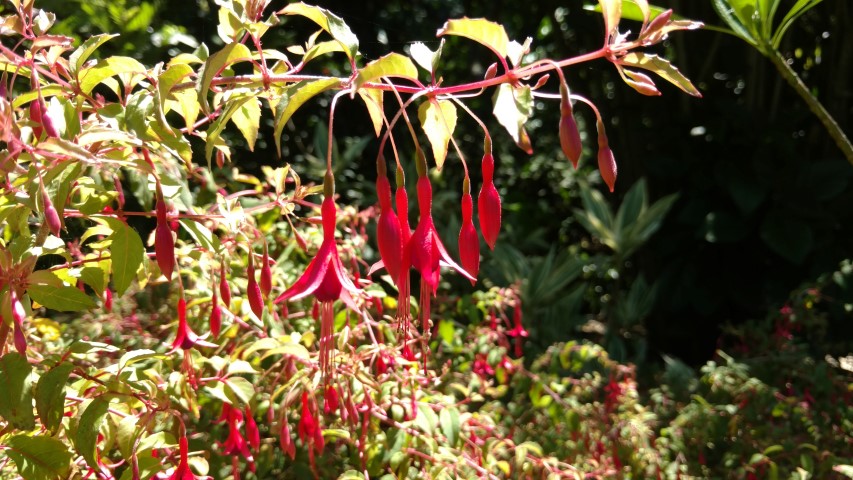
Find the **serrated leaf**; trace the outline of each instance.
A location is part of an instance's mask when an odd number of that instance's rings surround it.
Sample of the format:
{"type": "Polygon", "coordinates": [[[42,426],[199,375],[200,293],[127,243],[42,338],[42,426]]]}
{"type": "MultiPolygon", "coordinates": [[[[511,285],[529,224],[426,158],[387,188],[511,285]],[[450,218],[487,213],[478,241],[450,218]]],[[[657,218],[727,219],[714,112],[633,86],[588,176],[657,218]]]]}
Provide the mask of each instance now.
{"type": "Polygon", "coordinates": [[[119,219],[107,218],[105,220],[112,229],[110,250],[113,285],[117,295],[122,296],[138,273],[138,269],[145,259],[145,250],[141,238],[137,232],[119,219]]]}
{"type": "Polygon", "coordinates": [[[433,154],[438,170],[441,170],[447,155],[448,145],[455,128],[457,120],[457,115],[456,108],[452,101],[446,100],[425,101],[419,106],[418,115],[421,125],[431,144],[433,154]]]}
{"type": "Polygon", "coordinates": [[[0,417],[17,429],[24,430],[32,430],[35,425],[35,417],[33,413],[32,379],[32,367],[24,356],[16,352],[9,352],[0,359],[0,381],[3,385],[0,389],[0,417]]]}
{"type": "Polygon", "coordinates": [[[411,45],[409,53],[416,63],[427,71],[434,74],[437,68],[443,48],[445,40],[441,39],[438,49],[434,52],[427,47],[423,42],[416,42],[411,45]]]}
{"type": "Polygon", "coordinates": [[[631,52],[621,58],[618,63],[625,65],[629,65],[651,71],[674,85],[683,91],[693,96],[702,97],[701,93],[694,86],[683,74],[667,60],[653,54],[647,54],[640,52],[631,52]]]}
{"type": "Polygon", "coordinates": [[[75,365],[66,362],[56,366],[41,376],[36,384],[35,397],[37,411],[42,423],[49,431],[54,432],[57,430],[61,422],[64,411],[65,395],[65,389],[67,380],[75,365]]]}
{"type": "Polygon", "coordinates": [[[241,104],[234,114],[231,120],[237,127],[243,135],[247,142],[247,145],[250,151],[254,151],[254,146],[258,136],[259,125],[261,112],[260,103],[257,99],[252,99],[241,104]]]}
{"type": "Polygon", "coordinates": [[[532,112],[533,101],[530,87],[525,85],[514,88],[508,84],[501,84],[495,94],[493,112],[499,123],[506,129],[518,146],[530,154],[532,150],[529,139],[524,126],[532,112]]]}
{"type": "Polygon", "coordinates": [[[64,443],[53,438],[42,436],[17,435],[5,440],[6,454],[15,462],[20,476],[25,480],[55,480],[66,477],[70,468],[71,455],[64,443]]]}
{"type": "Polygon", "coordinates": [[[300,2],[301,3],[293,3],[288,5],[277,13],[287,15],[301,15],[313,21],[329,34],[345,48],[348,58],[352,59],[357,55],[359,43],[357,38],[341,18],[325,9],[300,2]]]}
{"type": "Polygon", "coordinates": [[[71,54],[68,61],[70,68],[71,75],[76,75],[91,55],[104,43],[109,40],[120,35],[117,34],[98,34],[89,37],[73,52],[71,54]]]}
{"type": "Polygon", "coordinates": [[[364,102],[368,111],[370,117],[377,137],[380,135],[383,125],[383,100],[384,98],[383,91],[378,89],[361,89],[357,92],[364,102]]]}
{"type": "Polygon", "coordinates": [[[85,409],[80,417],[75,439],[75,446],[78,451],[83,457],[91,468],[98,469],[97,439],[99,431],[104,422],[109,406],[109,402],[100,397],[91,401],[85,409]]]}
{"type": "Polygon", "coordinates": [[[160,74],[157,84],[157,88],[159,95],[159,107],[161,112],[165,113],[165,107],[168,100],[174,96],[171,91],[174,86],[178,84],[188,76],[193,73],[193,68],[186,64],[176,64],[168,67],[165,71],[160,74]]]}
{"type": "Polygon", "coordinates": [[[90,297],[75,287],[65,286],[57,287],[46,285],[31,285],[27,288],[27,292],[34,301],[47,308],[63,312],[72,311],[81,311],[93,308],[95,304],[91,297],[90,297]]]}
{"type": "Polygon", "coordinates": [[[132,57],[114,56],[102,60],[93,66],[88,68],[84,68],[80,73],[80,82],[79,87],[82,93],[89,95],[95,87],[106,79],[119,74],[141,74],[146,72],[146,68],[138,61],[132,57]]]}
{"type": "Polygon", "coordinates": [[[365,83],[370,82],[385,77],[396,77],[417,80],[417,68],[411,60],[411,59],[398,53],[390,53],[368,64],[358,72],[354,84],[357,90],[365,83]]]}
{"type": "Polygon", "coordinates": [[[203,111],[206,113],[210,112],[207,98],[213,78],[226,67],[239,62],[252,60],[252,56],[250,50],[243,43],[230,43],[221,50],[208,57],[199,73],[199,80],[196,89],[198,93],[198,99],[203,111]]]}
{"type": "Polygon", "coordinates": [[[301,82],[289,87],[276,106],[274,126],[274,137],[276,145],[276,151],[281,155],[281,135],[285,125],[294,113],[306,102],[313,97],[320,93],[330,89],[339,84],[339,80],[332,78],[308,82],[301,82]]]}
{"type": "Polygon", "coordinates": [[[440,411],[439,416],[440,424],[442,432],[447,439],[449,446],[454,447],[456,444],[459,437],[460,421],[459,411],[454,407],[445,407],[440,411]]]}
{"type": "Polygon", "coordinates": [[[448,20],[441,29],[437,32],[437,36],[450,35],[461,36],[477,42],[485,46],[491,50],[499,57],[503,59],[507,57],[509,39],[503,26],[497,23],[481,18],[474,19],[465,17],[461,19],[448,20]]]}

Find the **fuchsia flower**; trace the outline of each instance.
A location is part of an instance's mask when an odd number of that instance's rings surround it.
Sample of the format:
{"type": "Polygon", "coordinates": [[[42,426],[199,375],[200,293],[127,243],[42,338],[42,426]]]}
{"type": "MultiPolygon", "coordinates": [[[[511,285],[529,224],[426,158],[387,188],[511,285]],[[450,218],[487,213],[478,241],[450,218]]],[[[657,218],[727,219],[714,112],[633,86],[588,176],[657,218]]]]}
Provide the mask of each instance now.
{"type": "Polygon", "coordinates": [[[247,271],[248,280],[247,289],[247,295],[251,309],[257,318],[262,318],[264,307],[262,292],[255,277],[254,261],[253,256],[253,252],[249,252],[247,271]]]}
{"type": "Polygon", "coordinates": [[[522,348],[524,338],[528,337],[528,333],[524,328],[522,322],[522,317],[521,302],[520,298],[516,298],[516,303],[513,314],[514,324],[513,329],[506,333],[507,335],[515,338],[515,357],[521,357],[523,353],[522,348]]]}
{"type": "Polygon", "coordinates": [[[223,455],[237,455],[241,456],[249,462],[255,462],[249,449],[249,445],[243,436],[240,431],[240,427],[243,422],[243,414],[237,409],[228,404],[223,404],[222,417],[227,421],[229,428],[229,436],[222,445],[223,455]]]}
{"type": "Polygon", "coordinates": [[[560,85],[561,101],[560,109],[561,115],[559,126],[559,136],[562,150],[564,154],[571,162],[574,168],[577,168],[579,160],[582,154],[582,144],[578,128],[573,116],[573,110],[570,98],[568,87],[564,80],[560,85]]]}
{"type": "Polygon", "coordinates": [[[259,286],[264,297],[268,297],[272,288],[272,274],[270,264],[270,260],[268,252],[268,247],[265,241],[263,252],[259,286]]]}
{"type": "Polygon", "coordinates": [[[23,322],[26,317],[26,314],[23,305],[20,301],[14,288],[10,286],[9,293],[9,297],[11,306],[14,328],[14,342],[16,350],[22,355],[26,355],[27,341],[24,331],[23,322]]]}
{"type": "Polygon", "coordinates": [[[614,191],[617,172],[617,167],[613,153],[609,146],[603,123],[599,120],[597,123],[598,131],[598,166],[602,178],[607,185],[611,193],[614,191]]]}
{"type": "Polygon", "coordinates": [[[481,232],[487,244],[493,250],[500,230],[501,220],[501,200],[493,181],[494,167],[494,159],[491,153],[486,153],[482,160],[482,168],[483,184],[480,191],[478,199],[478,208],[480,227],[481,232]]]}
{"type": "MultiPolygon", "coordinates": [[[[458,244],[460,256],[460,261],[465,270],[473,277],[477,277],[479,271],[480,255],[480,248],[479,237],[473,223],[473,200],[470,194],[469,180],[466,178],[464,184],[464,191],[462,199],[462,223],[459,235],[458,244]]],[[[474,284],[475,280],[470,282],[474,284]]]]}
{"type": "Polygon", "coordinates": [[[193,332],[188,323],[187,318],[187,306],[185,298],[181,297],[178,302],[177,306],[179,321],[177,334],[170,350],[173,352],[180,348],[187,350],[197,346],[212,347],[217,347],[217,345],[204,340],[193,332]]]}
{"type": "MultiPolygon", "coordinates": [[[[380,204],[380,213],[377,228],[377,238],[381,260],[381,266],[385,267],[395,285],[399,285],[403,258],[403,243],[400,222],[392,207],[390,183],[385,175],[380,175],[377,179],[377,192],[380,204]]],[[[380,268],[379,263],[371,269],[380,268]]]]}
{"type": "Polygon", "coordinates": [[[332,192],[328,192],[321,206],[321,213],[324,237],[320,249],[311,261],[302,276],[282,294],[275,299],[275,303],[290,300],[297,300],[313,294],[321,306],[320,361],[320,370],[326,374],[331,373],[331,350],[334,331],[334,301],[340,299],[351,309],[359,311],[352,296],[361,294],[359,290],[351,281],[346,274],[340,259],[335,238],[336,210],[332,192]]]}
{"type": "Polygon", "coordinates": [[[220,332],[221,328],[222,317],[221,308],[218,303],[218,297],[215,290],[213,293],[211,304],[211,313],[209,319],[209,326],[212,337],[218,337],[220,332]]]}
{"type": "Polygon", "coordinates": [[[336,413],[339,407],[339,396],[337,391],[334,386],[330,386],[332,385],[326,387],[324,398],[324,413],[328,415],[329,414],[336,413]]]}
{"type": "Polygon", "coordinates": [[[166,216],[166,205],[162,197],[162,193],[158,190],[156,209],[156,213],[157,223],[155,233],[155,250],[157,263],[161,271],[167,280],[171,280],[175,265],[175,242],[172,231],[166,216]]]}
{"type": "Polygon", "coordinates": [[[219,292],[222,301],[226,308],[230,308],[231,300],[231,292],[230,287],[226,280],[225,275],[225,267],[224,262],[220,268],[219,292]]]}
{"type": "Polygon", "coordinates": [[[321,427],[318,420],[315,416],[313,406],[309,399],[307,391],[302,391],[302,413],[297,428],[297,432],[300,439],[306,446],[313,443],[314,449],[310,451],[312,456],[315,453],[320,454],[324,448],[324,441],[321,427]]]}
{"type": "Polygon", "coordinates": [[[188,463],[188,442],[186,436],[182,436],[179,440],[180,458],[178,466],[173,473],[167,480],[195,480],[199,478],[191,470],[188,463]]]}
{"type": "Polygon", "coordinates": [[[257,452],[260,446],[260,433],[252,412],[247,404],[244,409],[245,421],[245,427],[247,442],[253,451],[257,452]]]}

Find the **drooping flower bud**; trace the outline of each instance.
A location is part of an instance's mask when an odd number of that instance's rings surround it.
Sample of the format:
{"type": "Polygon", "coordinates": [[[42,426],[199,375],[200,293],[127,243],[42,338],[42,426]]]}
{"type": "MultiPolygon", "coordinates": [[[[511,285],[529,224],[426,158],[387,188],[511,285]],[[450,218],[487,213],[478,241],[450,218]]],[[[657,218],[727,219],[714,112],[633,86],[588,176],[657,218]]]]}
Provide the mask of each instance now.
{"type": "Polygon", "coordinates": [[[483,184],[480,191],[478,199],[478,209],[480,228],[482,234],[489,247],[493,250],[500,230],[501,222],[501,200],[493,181],[494,167],[494,159],[491,153],[486,153],[483,158],[482,165],[483,184]]]}
{"type": "Polygon", "coordinates": [[[394,284],[398,284],[402,261],[403,247],[400,222],[392,207],[390,184],[386,175],[380,175],[377,179],[376,185],[380,204],[380,213],[377,226],[377,240],[381,259],[394,284]]]}
{"type": "Polygon", "coordinates": [[[61,231],[62,223],[57,211],[52,202],[46,190],[42,189],[42,196],[44,207],[44,213],[45,221],[53,235],[57,237],[61,236],[61,231]]]}
{"type": "Polygon", "coordinates": [[[46,133],[49,138],[59,138],[59,133],[58,129],[55,124],[53,119],[48,111],[46,106],[43,101],[44,100],[39,99],[40,106],[41,112],[41,122],[44,128],[44,132],[46,133]]]}
{"type": "Polygon", "coordinates": [[[295,445],[291,436],[289,428],[289,424],[286,415],[282,415],[280,433],[279,443],[282,450],[285,453],[291,458],[291,460],[295,459],[295,445]]]}
{"type": "Polygon", "coordinates": [[[112,312],[113,304],[113,294],[110,288],[108,286],[104,291],[104,301],[103,303],[105,312],[109,313],[112,312]]]}
{"type": "Polygon", "coordinates": [[[223,303],[227,307],[225,308],[230,308],[231,302],[231,290],[229,285],[226,280],[225,275],[225,266],[222,262],[220,269],[219,289],[219,293],[223,303]]]}
{"type": "Polygon", "coordinates": [[[209,326],[212,337],[218,337],[221,329],[222,317],[221,309],[218,303],[218,296],[215,290],[213,293],[211,304],[212,306],[211,313],[209,319],[209,326]]]}
{"type": "Polygon", "coordinates": [[[14,328],[14,343],[17,351],[22,355],[26,355],[27,342],[24,330],[23,323],[26,317],[26,313],[22,303],[20,301],[14,288],[10,286],[9,293],[9,297],[13,320],[14,328]]]}
{"type": "Polygon", "coordinates": [[[245,425],[247,441],[250,447],[257,453],[260,446],[260,433],[252,412],[248,405],[244,408],[245,420],[245,425]]]}
{"type": "Polygon", "coordinates": [[[660,96],[661,92],[656,87],[653,80],[647,75],[640,72],[622,69],[622,72],[626,75],[623,78],[627,84],[643,95],[652,96],[660,96]]]}
{"type": "Polygon", "coordinates": [[[259,286],[264,297],[268,297],[272,288],[272,275],[267,245],[265,241],[262,259],[262,263],[259,286]]]}
{"type": "Polygon", "coordinates": [[[559,134],[562,150],[567,158],[571,161],[574,168],[577,168],[579,160],[582,154],[582,145],[578,128],[573,115],[573,111],[567,84],[563,81],[560,86],[561,100],[560,110],[561,114],[559,129],[559,134]]]}
{"type": "Polygon", "coordinates": [[[188,461],[188,441],[186,436],[181,436],[179,440],[179,462],[178,466],[168,480],[194,480],[198,478],[191,470],[188,461]]]}
{"type": "MultiPolygon", "coordinates": [[[[473,200],[470,194],[470,182],[467,177],[464,181],[464,192],[462,198],[462,224],[459,235],[458,243],[461,265],[471,276],[476,278],[479,270],[480,256],[480,248],[479,237],[473,223],[473,200]]],[[[472,285],[476,282],[471,280],[472,285]]]]}
{"type": "Polygon", "coordinates": [[[610,192],[614,191],[617,172],[617,167],[613,153],[609,146],[603,123],[598,120],[598,164],[600,173],[602,178],[609,188],[610,192]]]}
{"type": "Polygon", "coordinates": [[[250,250],[248,258],[247,277],[248,275],[247,296],[251,309],[257,318],[262,318],[264,306],[264,304],[261,290],[255,277],[255,270],[254,265],[253,254],[250,250]]]}
{"type": "Polygon", "coordinates": [[[184,350],[188,350],[196,346],[213,347],[217,347],[217,345],[206,341],[196,335],[190,327],[187,318],[187,304],[185,299],[181,297],[178,302],[177,308],[178,318],[178,328],[175,340],[172,342],[171,350],[174,351],[180,348],[184,350]]]}
{"type": "Polygon", "coordinates": [[[37,124],[32,127],[34,139],[39,139],[44,131],[42,124],[42,112],[41,107],[38,101],[31,101],[29,108],[29,120],[37,124]]]}
{"type": "Polygon", "coordinates": [[[157,223],[155,233],[155,250],[157,263],[161,271],[166,278],[171,281],[175,265],[175,241],[166,216],[166,204],[162,198],[162,194],[158,191],[158,196],[156,204],[156,209],[157,223]]]}
{"type": "Polygon", "coordinates": [[[324,396],[324,413],[328,415],[328,414],[332,414],[337,412],[339,405],[339,398],[338,393],[334,386],[331,385],[326,388],[324,396]]]}

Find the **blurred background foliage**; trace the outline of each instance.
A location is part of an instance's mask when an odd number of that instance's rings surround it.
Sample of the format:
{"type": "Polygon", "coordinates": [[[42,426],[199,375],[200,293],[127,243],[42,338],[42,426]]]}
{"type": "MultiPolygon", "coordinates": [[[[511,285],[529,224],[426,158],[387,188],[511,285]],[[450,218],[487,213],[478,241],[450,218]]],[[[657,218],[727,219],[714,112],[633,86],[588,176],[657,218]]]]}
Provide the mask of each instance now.
{"type": "MultiPolygon", "coordinates": [[[[496,139],[497,182],[505,204],[504,230],[496,252],[484,255],[485,286],[522,282],[526,317],[531,327],[530,346],[542,351],[556,341],[585,336],[601,342],[615,359],[661,363],[664,354],[697,366],[712,357],[724,329],[758,320],[777,310],[802,283],[828,277],[825,294],[814,306],[826,313],[826,340],[815,353],[848,354],[853,333],[853,287],[831,275],[845,258],[853,258],[853,172],[815,118],[764,57],[737,38],[710,30],[674,35],[659,48],[703,91],[704,99],[694,99],[664,85],[662,98],[644,97],[623,85],[614,69],[603,62],[567,70],[570,88],[596,102],[610,125],[610,140],[620,168],[616,194],[602,194],[592,151],[586,153],[577,172],[559,152],[557,103],[538,100],[528,128],[536,151],[531,157],[518,150],[491,117],[489,93],[465,102],[487,121],[496,139]]],[[[502,22],[513,39],[533,38],[530,58],[563,58],[598,48],[602,35],[601,19],[580,1],[511,2],[430,0],[411,2],[329,0],[321,5],[343,17],[360,39],[364,63],[391,51],[405,51],[414,40],[436,48],[435,32],[448,17],[485,17],[502,22]]],[[[58,15],[56,32],[84,36],[102,32],[121,32],[122,40],[106,44],[101,53],[132,55],[150,64],[203,43],[221,46],[216,27],[217,1],[41,1],[39,6],[58,15]]],[[[853,80],[853,4],[828,0],[802,17],[784,38],[780,50],[846,131],[850,131],[853,80]]],[[[342,101],[335,134],[339,191],[351,202],[366,207],[373,203],[376,147],[362,104],[342,101]]],[[[319,99],[300,110],[284,132],[282,160],[295,164],[306,181],[318,181],[325,147],[327,99],[319,99]]],[[[480,45],[450,37],[439,73],[446,85],[479,78],[494,59],[480,45]]],[[[436,181],[435,218],[445,239],[456,238],[461,170],[454,153],[436,181]]],[[[243,138],[230,131],[235,163],[250,171],[282,163],[273,147],[271,119],[267,114],[255,152],[240,147],[243,138]]],[[[472,120],[460,116],[456,133],[477,184],[483,134],[472,120]]],[[[266,36],[265,43],[277,47],[303,42],[312,32],[309,23],[293,18],[266,36]]],[[[689,18],[721,26],[710,1],[657,1],[689,18]]],[[[316,59],[307,70],[327,74],[346,74],[339,58],[316,59]]],[[[579,105],[579,125],[589,146],[591,114],[579,105]]],[[[404,155],[412,155],[411,142],[402,128],[396,131],[404,155]]],[[[557,92],[556,80],[552,78],[543,90],[557,92]]],[[[450,278],[457,288],[467,291],[466,283],[450,278]]],[[[268,9],[280,9],[285,2],[273,1],[268,9]]],[[[216,174],[229,176],[227,167],[216,174]]]]}

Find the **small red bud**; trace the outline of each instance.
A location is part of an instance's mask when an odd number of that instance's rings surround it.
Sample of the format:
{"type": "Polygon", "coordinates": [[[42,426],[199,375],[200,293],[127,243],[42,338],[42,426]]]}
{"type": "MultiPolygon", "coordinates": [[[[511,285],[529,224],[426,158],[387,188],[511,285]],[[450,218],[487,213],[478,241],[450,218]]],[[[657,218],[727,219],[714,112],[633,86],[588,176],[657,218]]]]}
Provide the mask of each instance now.
{"type": "Polygon", "coordinates": [[[225,267],[223,262],[220,269],[219,291],[223,304],[227,307],[225,308],[230,308],[231,300],[231,290],[229,285],[226,280],[225,275],[225,267]]]}
{"type": "Polygon", "coordinates": [[[483,182],[478,199],[478,209],[480,228],[482,234],[489,247],[493,250],[500,230],[501,222],[501,199],[493,183],[494,161],[493,157],[490,153],[486,153],[483,158],[482,164],[483,182]]]}
{"type": "Polygon", "coordinates": [[[50,198],[46,191],[43,194],[44,211],[45,221],[53,235],[57,237],[61,236],[61,230],[62,224],[58,213],[50,199],[50,198]]]}
{"type": "Polygon", "coordinates": [[[52,118],[46,108],[47,107],[42,106],[42,123],[44,130],[48,137],[53,138],[57,138],[60,136],[57,128],[52,118]]]}
{"type": "MultiPolygon", "coordinates": [[[[473,215],[473,200],[469,192],[465,192],[462,198],[462,225],[460,230],[458,242],[461,265],[471,276],[476,278],[479,270],[480,256],[480,247],[479,238],[472,219],[473,215]]],[[[471,280],[472,285],[476,282],[471,280]]]]}
{"type": "Polygon", "coordinates": [[[328,415],[337,412],[339,405],[339,398],[338,393],[334,386],[328,386],[325,391],[324,400],[324,413],[328,415]]]}
{"type": "Polygon", "coordinates": [[[627,70],[622,70],[626,76],[624,79],[627,84],[643,95],[652,96],[660,96],[661,92],[656,87],[653,80],[648,76],[639,72],[627,70]]]}
{"type": "Polygon", "coordinates": [[[264,297],[268,297],[272,288],[272,274],[270,264],[270,260],[266,243],[264,245],[264,250],[262,258],[262,263],[260,277],[260,289],[264,296],[264,297]]]}
{"type": "Polygon", "coordinates": [[[598,125],[598,164],[600,173],[602,178],[609,188],[610,192],[614,191],[617,172],[617,167],[613,153],[609,146],[603,124],[599,120],[598,125]]]}
{"type": "Polygon", "coordinates": [[[112,312],[113,304],[113,294],[110,288],[107,287],[104,291],[104,309],[107,313],[112,312]]]}
{"type": "Polygon", "coordinates": [[[214,291],[211,303],[212,307],[211,313],[209,319],[209,326],[211,334],[215,337],[218,337],[221,329],[222,316],[221,309],[218,303],[218,297],[216,292],[214,291]]]}
{"type": "Polygon", "coordinates": [[[166,206],[161,197],[156,203],[157,219],[157,224],[155,232],[155,247],[156,259],[161,271],[166,278],[171,281],[173,272],[175,267],[175,243],[172,230],[170,228],[166,216],[166,206]]]}
{"type": "Polygon", "coordinates": [[[260,446],[260,433],[252,412],[248,405],[247,405],[244,410],[246,422],[245,426],[246,430],[246,435],[249,446],[257,453],[260,446]]]}
{"type": "Polygon", "coordinates": [[[24,332],[23,323],[26,317],[26,313],[22,304],[18,298],[14,288],[10,287],[9,294],[14,326],[14,343],[17,351],[22,355],[26,355],[27,343],[26,336],[24,332]]]}
{"type": "Polygon", "coordinates": [[[41,107],[38,101],[33,101],[30,103],[29,112],[30,120],[37,124],[32,127],[34,139],[40,138],[43,132],[42,121],[42,113],[41,107]]]}
{"type": "Polygon", "coordinates": [[[560,87],[561,95],[561,115],[559,129],[559,134],[562,150],[565,155],[573,164],[574,168],[577,168],[579,160],[582,154],[582,144],[578,128],[574,118],[568,88],[564,82],[560,87]]]}
{"type": "Polygon", "coordinates": [[[249,251],[249,257],[247,271],[248,278],[247,295],[252,312],[260,319],[263,314],[264,304],[261,290],[256,280],[253,257],[253,253],[249,251]]]}

